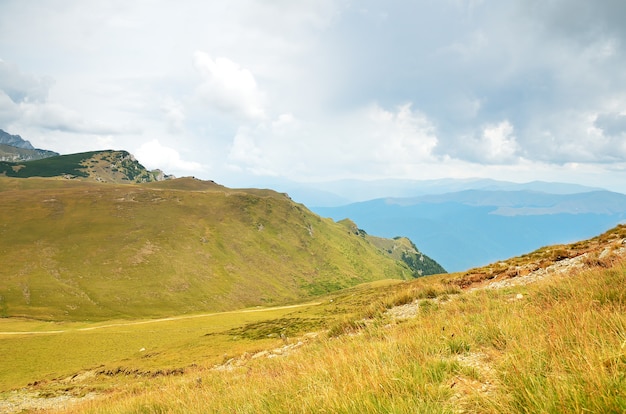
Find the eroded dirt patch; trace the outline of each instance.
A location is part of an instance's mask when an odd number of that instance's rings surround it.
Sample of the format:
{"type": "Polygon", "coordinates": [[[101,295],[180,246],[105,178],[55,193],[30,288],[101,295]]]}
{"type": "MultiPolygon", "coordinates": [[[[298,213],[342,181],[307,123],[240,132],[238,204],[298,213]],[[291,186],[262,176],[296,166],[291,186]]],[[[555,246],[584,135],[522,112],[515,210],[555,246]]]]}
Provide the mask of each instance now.
{"type": "Polygon", "coordinates": [[[35,392],[13,391],[7,394],[0,401],[0,412],[8,414],[19,413],[26,411],[36,411],[66,409],[77,403],[95,399],[98,395],[95,393],[90,393],[80,396],[74,395],[67,393],[51,396],[45,393],[35,392]]]}

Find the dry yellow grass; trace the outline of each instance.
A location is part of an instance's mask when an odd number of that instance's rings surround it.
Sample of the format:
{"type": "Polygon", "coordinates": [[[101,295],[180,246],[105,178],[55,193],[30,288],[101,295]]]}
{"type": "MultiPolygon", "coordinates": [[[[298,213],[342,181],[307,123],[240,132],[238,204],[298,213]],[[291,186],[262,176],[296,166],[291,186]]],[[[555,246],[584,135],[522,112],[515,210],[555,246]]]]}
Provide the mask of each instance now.
{"type": "MultiPolygon", "coordinates": [[[[325,298],[321,304],[287,310],[238,325],[234,319],[227,331],[212,327],[214,342],[203,342],[193,333],[194,323],[177,332],[180,341],[163,343],[149,370],[140,368],[147,361],[141,354],[127,356],[119,370],[76,371],[76,378],[45,382],[27,390],[50,396],[90,395],[56,411],[63,413],[255,413],[259,412],[288,413],[340,412],[347,413],[445,413],[626,412],[626,272],[623,228],[618,228],[603,242],[585,244],[588,256],[580,255],[553,263],[561,269],[541,278],[518,274],[492,280],[490,285],[460,291],[454,282],[456,275],[424,278],[409,282],[377,282],[345,290],[325,298]],[[211,354],[210,346],[230,347],[223,357],[197,358],[190,365],[187,353],[198,356],[211,354]],[[292,328],[293,323],[299,327],[282,340],[278,334],[292,328]],[[326,328],[326,334],[306,335],[307,331],[326,328]],[[400,307],[412,308],[413,312],[396,312],[400,307]]],[[[515,266],[533,264],[516,259],[515,266]]],[[[111,332],[124,338],[129,333],[111,332]]],[[[537,252],[538,261],[546,258],[537,252]]],[[[115,368],[120,361],[107,365],[115,368]]]]}
{"type": "MultiPolygon", "coordinates": [[[[404,291],[439,292],[428,294],[417,294],[419,311],[413,318],[397,320],[380,311],[371,319],[354,324],[354,328],[336,336],[321,336],[280,356],[243,359],[240,364],[218,370],[200,366],[182,376],[163,378],[136,386],[128,384],[121,390],[71,408],[65,412],[110,413],[256,413],[261,412],[284,413],[413,413],[417,412],[438,413],[473,412],[487,413],[584,412],[624,412],[626,408],[626,267],[617,263],[609,269],[598,268],[571,275],[558,276],[525,286],[447,294],[435,279],[390,286],[387,290],[390,297],[401,296],[404,291]]],[[[355,293],[342,299],[356,305],[359,295],[355,293]]],[[[360,298],[371,300],[370,292],[361,292],[360,298]]]]}

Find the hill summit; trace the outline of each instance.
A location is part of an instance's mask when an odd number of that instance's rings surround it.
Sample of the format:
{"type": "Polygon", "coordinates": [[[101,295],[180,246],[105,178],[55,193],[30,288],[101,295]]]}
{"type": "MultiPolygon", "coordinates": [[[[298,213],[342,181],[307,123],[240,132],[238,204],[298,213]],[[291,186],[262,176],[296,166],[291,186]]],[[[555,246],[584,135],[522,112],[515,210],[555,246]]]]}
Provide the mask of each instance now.
{"type": "Polygon", "coordinates": [[[114,183],[141,183],[165,180],[171,177],[158,170],[149,171],[135,159],[133,155],[126,151],[106,150],[64,155],[59,155],[42,159],[20,162],[0,162],[0,174],[10,177],[22,178],[37,177],[52,177],[114,183]]]}

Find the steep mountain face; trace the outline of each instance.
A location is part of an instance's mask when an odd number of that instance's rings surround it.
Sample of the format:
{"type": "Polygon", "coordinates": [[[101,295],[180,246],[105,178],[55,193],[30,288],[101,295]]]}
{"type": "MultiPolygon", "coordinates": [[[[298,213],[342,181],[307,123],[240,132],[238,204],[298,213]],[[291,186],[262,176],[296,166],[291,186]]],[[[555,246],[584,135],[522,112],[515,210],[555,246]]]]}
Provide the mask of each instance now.
{"type": "Polygon", "coordinates": [[[626,219],[626,195],[604,191],[595,191],[573,194],[549,194],[532,191],[472,191],[408,198],[387,198],[329,208],[312,208],[318,214],[338,220],[349,216],[368,232],[386,237],[393,237],[399,234],[405,235],[424,249],[425,253],[451,272],[462,271],[526,253],[546,245],[567,243],[588,238],[605,231],[626,219]]]}
{"type": "Polygon", "coordinates": [[[18,135],[11,135],[0,128],[0,161],[14,162],[36,160],[60,155],[57,153],[52,151],[37,149],[32,146],[30,142],[23,139],[18,135]]]}
{"type": "Polygon", "coordinates": [[[28,180],[0,177],[0,251],[3,255],[0,270],[0,316],[20,316],[43,319],[91,320],[120,317],[150,317],[193,312],[216,311],[302,299],[365,282],[383,279],[411,279],[416,271],[387,255],[365,238],[346,230],[346,226],[319,217],[282,194],[267,190],[231,190],[213,183],[188,178],[138,185],[103,184],[91,181],[32,178],[28,180]]]}
{"type": "Polygon", "coordinates": [[[163,174],[160,170],[148,171],[129,152],[108,150],[65,155],[25,162],[0,162],[0,174],[10,177],[26,178],[31,177],[56,177],[70,179],[92,180],[101,182],[122,183],[138,183],[160,181],[171,177],[163,174]]]}
{"type": "Polygon", "coordinates": [[[4,144],[12,146],[17,148],[28,149],[32,150],[35,149],[29,141],[24,140],[21,136],[17,135],[12,135],[1,129],[0,130],[0,144],[4,144]]]}

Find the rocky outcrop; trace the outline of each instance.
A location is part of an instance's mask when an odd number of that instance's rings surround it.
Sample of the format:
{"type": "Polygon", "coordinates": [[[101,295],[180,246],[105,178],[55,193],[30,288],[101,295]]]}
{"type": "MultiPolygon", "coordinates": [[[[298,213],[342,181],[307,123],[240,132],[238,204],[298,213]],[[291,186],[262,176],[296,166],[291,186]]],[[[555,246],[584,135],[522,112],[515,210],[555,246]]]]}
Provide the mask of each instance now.
{"type": "Polygon", "coordinates": [[[11,135],[0,128],[0,161],[11,162],[16,162],[36,160],[60,155],[58,153],[51,151],[34,148],[29,141],[22,139],[22,137],[18,135],[11,135]]]}
{"type": "Polygon", "coordinates": [[[22,139],[22,137],[18,135],[12,135],[1,129],[0,130],[0,144],[4,144],[12,146],[18,148],[33,150],[35,149],[29,141],[22,139]]]}

